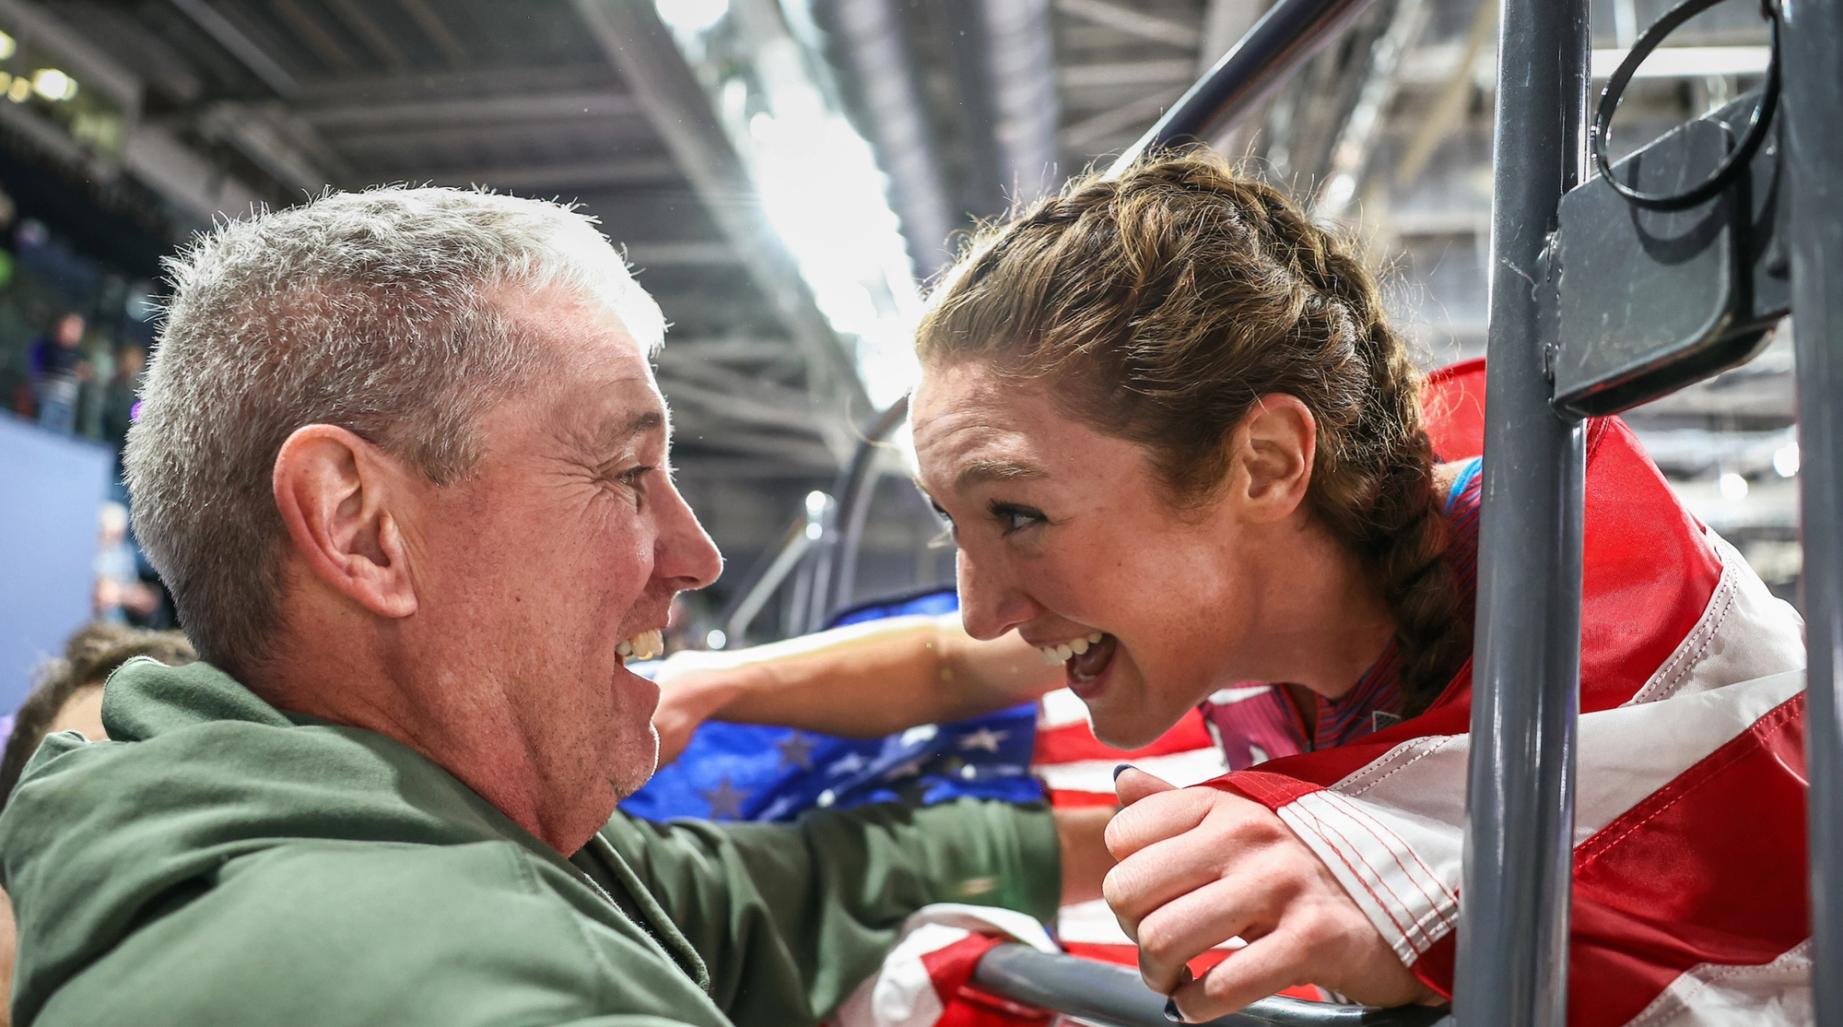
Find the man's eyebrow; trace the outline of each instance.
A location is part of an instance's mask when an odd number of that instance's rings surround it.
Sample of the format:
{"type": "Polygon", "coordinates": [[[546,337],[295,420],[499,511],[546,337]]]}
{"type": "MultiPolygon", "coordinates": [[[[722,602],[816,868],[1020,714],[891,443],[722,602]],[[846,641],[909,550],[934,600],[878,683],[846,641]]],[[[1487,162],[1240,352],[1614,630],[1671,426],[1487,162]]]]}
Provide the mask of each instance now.
{"type": "Polygon", "coordinates": [[[666,414],[660,409],[650,409],[635,413],[623,420],[605,420],[598,442],[603,450],[620,449],[636,436],[655,430],[669,430],[666,414]]]}
{"type": "Polygon", "coordinates": [[[965,465],[955,477],[955,490],[962,491],[974,485],[996,481],[1013,481],[1047,478],[1047,472],[1035,465],[1018,461],[1002,460],[978,460],[965,465]]]}

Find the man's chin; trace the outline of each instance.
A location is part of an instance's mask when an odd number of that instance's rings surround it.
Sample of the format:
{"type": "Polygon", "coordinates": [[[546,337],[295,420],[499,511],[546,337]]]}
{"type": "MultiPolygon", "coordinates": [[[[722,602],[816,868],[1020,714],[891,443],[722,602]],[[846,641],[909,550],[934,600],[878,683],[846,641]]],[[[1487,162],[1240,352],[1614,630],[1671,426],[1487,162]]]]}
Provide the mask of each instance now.
{"type": "Polygon", "coordinates": [[[649,723],[645,745],[635,747],[640,751],[634,755],[631,767],[623,761],[609,778],[615,792],[617,802],[624,801],[643,787],[658,769],[659,741],[657,731],[649,723]]]}

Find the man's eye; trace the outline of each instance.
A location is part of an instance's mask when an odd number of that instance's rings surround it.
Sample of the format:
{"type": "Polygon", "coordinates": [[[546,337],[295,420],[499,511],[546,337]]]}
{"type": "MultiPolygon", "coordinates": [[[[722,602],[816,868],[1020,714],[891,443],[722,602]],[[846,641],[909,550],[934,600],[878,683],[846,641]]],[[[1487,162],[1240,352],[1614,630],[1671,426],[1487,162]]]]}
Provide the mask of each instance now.
{"type": "Polygon", "coordinates": [[[649,465],[635,467],[619,473],[614,476],[614,480],[635,492],[636,506],[640,498],[644,496],[646,476],[655,471],[657,467],[649,465]]]}

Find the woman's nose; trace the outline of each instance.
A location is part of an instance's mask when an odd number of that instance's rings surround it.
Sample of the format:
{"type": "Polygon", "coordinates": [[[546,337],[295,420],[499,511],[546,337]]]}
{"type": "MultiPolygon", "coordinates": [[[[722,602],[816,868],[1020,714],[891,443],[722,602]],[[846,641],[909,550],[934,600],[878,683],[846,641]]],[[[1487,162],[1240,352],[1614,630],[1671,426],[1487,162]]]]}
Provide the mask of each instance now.
{"type": "Polygon", "coordinates": [[[969,635],[979,640],[993,640],[1032,619],[1041,610],[1003,568],[975,560],[962,548],[957,559],[957,582],[963,625],[969,635]]]}

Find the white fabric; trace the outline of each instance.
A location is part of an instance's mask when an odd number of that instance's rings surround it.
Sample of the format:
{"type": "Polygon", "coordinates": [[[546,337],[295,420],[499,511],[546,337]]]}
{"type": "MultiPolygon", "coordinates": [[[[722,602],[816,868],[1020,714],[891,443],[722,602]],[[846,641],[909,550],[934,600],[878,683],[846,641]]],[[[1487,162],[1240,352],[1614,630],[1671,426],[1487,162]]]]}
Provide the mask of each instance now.
{"type": "Polygon", "coordinates": [[[944,1009],[923,958],[975,934],[1001,936],[1044,952],[1055,952],[1058,948],[1040,923],[1023,913],[993,907],[938,903],[921,909],[905,920],[898,942],[886,958],[879,972],[858,986],[837,1011],[832,1021],[835,1027],[933,1027],[944,1009]]]}
{"type": "Polygon", "coordinates": [[[1628,1022],[1628,1027],[1727,1027],[1744,1024],[1753,1027],[1788,1027],[1814,1023],[1810,978],[1813,968],[1809,939],[1764,965],[1734,965],[1700,964],[1678,977],[1642,1013],[1628,1022]]]}

